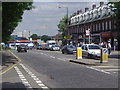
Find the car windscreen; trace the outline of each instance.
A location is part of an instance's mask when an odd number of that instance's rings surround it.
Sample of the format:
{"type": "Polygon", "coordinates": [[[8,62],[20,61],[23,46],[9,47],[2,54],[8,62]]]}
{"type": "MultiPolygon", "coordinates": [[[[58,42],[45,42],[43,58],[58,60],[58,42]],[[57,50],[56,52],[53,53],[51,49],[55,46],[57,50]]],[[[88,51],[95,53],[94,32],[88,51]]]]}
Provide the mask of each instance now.
{"type": "Polygon", "coordinates": [[[75,48],[75,47],[71,45],[72,46],[66,46],[69,48],[75,48]]]}
{"type": "Polygon", "coordinates": [[[100,47],[96,45],[89,45],[88,48],[91,49],[100,49],[100,47]]]}

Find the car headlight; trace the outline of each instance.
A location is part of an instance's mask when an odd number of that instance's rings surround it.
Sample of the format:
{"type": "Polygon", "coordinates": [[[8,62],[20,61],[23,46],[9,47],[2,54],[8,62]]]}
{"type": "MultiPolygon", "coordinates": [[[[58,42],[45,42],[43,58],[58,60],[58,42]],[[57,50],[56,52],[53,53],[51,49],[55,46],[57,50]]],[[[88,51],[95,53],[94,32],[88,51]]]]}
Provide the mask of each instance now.
{"type": "Polygon", "coordinates": [[[91,54],[95,54],[95,52],[91,52],[91,54]]]}

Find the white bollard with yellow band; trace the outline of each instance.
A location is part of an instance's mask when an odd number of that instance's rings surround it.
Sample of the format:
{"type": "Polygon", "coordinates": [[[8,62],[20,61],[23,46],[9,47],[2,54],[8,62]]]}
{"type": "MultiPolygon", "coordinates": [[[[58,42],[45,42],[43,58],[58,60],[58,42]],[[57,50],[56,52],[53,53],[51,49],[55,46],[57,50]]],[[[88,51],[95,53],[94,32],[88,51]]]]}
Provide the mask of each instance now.
{"type": "Polygon", "coordinates": [[[102,48],[101,55],[102,62],[108,62],[108,49],[106,48],[102,48]]]}
{"type": "Polygon", "coordinates": [[[76,56],[77,59],[82,59],[82,48],[81,47],[77,47],[77,51],[76,56]]]}

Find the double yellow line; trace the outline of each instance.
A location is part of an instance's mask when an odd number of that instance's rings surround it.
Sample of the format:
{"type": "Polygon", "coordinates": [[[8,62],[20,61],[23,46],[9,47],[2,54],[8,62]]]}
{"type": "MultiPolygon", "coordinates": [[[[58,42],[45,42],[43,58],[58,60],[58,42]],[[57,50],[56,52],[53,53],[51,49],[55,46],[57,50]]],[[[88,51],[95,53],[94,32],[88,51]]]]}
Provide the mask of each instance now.
{"type": "Polygon", "coordinates": [[[13,53],[10,51],[9,51],[12,55],[18,59],[18,62],[7,69],[5,71],[1,72],[0,73],[1,76],[3,74],[10,70],[20,62],[23,61],[13,53]]]}

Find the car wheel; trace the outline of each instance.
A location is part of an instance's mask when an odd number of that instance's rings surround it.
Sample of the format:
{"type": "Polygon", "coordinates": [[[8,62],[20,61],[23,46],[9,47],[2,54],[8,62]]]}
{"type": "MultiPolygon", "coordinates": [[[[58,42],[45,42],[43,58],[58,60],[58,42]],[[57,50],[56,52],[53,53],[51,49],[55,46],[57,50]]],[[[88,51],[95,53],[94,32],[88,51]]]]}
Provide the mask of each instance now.
{"type": "Polygon", "coordinates": [[[91,59],[91,54],[90,56],[89,52],[87,57],[91,59]]]}
{"type": "Polygon", "coordinates": [[[62,54],[64,54],[64,51],[62,51],[62,54]]]}

